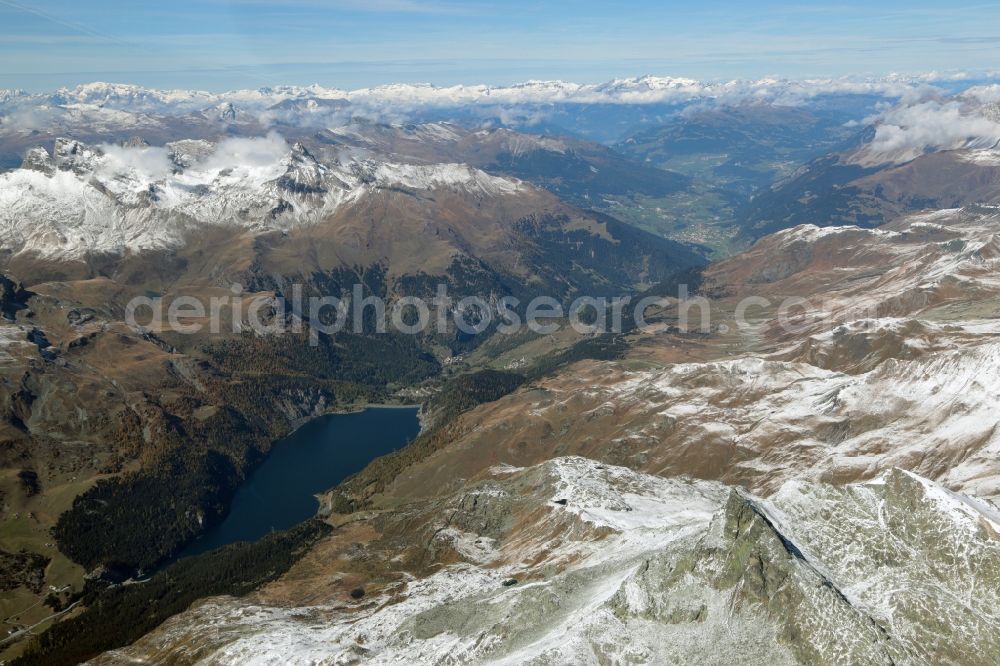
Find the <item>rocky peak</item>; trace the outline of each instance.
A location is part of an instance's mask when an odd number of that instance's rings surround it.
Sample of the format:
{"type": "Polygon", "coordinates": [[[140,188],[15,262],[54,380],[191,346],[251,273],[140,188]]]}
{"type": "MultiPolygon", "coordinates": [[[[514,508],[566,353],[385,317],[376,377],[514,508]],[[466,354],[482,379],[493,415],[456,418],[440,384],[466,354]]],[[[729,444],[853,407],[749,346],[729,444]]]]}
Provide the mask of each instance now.
{"type": "Polygon", "coordinates": [[[290,155],[291,159],[295,161],[310,161],[315,162],[316,160],[307,148],[300,142],[296,141],[292,147],[290,155]]]}
{"type": "Polygon", "coordinates": [[[328,169],[313,156],[303,144],[296,142],[292,147],[290,154],[283,162],[287,167],[285,173],[278,179],[277,184],[283,189],[299,194],[321,194],[327,190],[324,182],[328,169]]]}
{"type": "Polygon", "coordinates": [[[213,143],[205,140],[195,139],[185,139],[166,144],[167,152],[169,159],[182,170],[191,166],[198,160],[212,153],[215,147],[213,143]]]}
{"type": "Polygon", "coordinates": [[[36,171],[47,174],[53,173],[56,167],[52,157],[46,149],[42,147],[36,147],[28,150],[22,161],[21,168],[36,171]]]}
{"type": "Polygon", "coordinates": [[[54,145],[53,158],[59,169],[68,170],[80,174],[92,171],[96,161],[103,155],[99,149],[69,138],[57,138],[54,145]]]}
{"type": "Polygon", "coordinates": [[[218,119],[225,122],[236,122],[238,113],[237,109],[232,102],[226,102],[219,104],[216,108],[218,119]]]}

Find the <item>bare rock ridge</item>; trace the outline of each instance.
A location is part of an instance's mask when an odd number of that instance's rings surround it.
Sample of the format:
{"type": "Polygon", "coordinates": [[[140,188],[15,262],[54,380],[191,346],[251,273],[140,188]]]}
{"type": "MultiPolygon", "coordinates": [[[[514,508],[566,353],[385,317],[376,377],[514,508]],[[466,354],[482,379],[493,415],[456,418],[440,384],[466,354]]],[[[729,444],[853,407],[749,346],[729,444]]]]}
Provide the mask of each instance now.
{"type": "Polygon", "coordinates": [[[999,653],[997,589],[986,584],[996,576],[998,510],[901,470],[891,470],[870,483],[840,486],[792,481],[767,500],[711,482],[658,478],[580,458],[557,458],[530,468],[497,467],[439,503],[421,502],[398,509],[405,516],[376,519],[374,539],[341,547],[360,549],[372,557],[401,543],[411,544],[366,587],[366,602],[350,604],[320,596],[305,609],[282,609],[280,599],[297,586],[309,584],[310,561],[304,561],[301,572],[249,599],[210,598],[130,647],[105,655],[93,663],[125,663],[137,659],[191,659],[197,663],[278,657],[301,663],[324,658],[391,664],[396,660],[552,664],[638,660],[659,663],[695,659],[716,663],[899,664],[941,660],[984,665],[999,653]],[[426,571],[415,579],[404,572],[417,563],[426,571]],[[943,621],[955,630],[941,632],[943,621]]]}

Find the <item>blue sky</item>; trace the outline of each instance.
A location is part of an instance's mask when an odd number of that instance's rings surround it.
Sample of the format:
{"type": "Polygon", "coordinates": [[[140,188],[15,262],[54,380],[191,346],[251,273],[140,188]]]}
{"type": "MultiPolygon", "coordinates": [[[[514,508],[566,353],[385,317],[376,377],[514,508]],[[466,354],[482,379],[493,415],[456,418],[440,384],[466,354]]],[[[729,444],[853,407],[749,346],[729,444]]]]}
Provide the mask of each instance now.
{"type": "Polygon", "coordinates": [[[705,0],[693,2],[492,1],[410,0],[290,0],[282,3],[244,0],[70,2],[63,0],[0,0],[0,86],[38,91],[97,80],[218,90],[288,83],[354,88],[391,82],[472,83],[507,84],[534,78],[559,78],[586,83],[645,73],[715,79],[776,75],[792,77],[1000,69],[1000,3],[848,0],[813,3],[752,3],[705,0]]]}

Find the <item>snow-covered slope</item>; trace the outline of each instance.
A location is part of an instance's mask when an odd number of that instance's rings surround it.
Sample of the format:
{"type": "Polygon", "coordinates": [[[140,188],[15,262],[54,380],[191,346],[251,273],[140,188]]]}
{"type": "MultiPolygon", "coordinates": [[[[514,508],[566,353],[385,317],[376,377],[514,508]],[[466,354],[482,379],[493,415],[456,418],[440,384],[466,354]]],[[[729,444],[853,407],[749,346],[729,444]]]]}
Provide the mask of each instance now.
{"type": "MultiPolygon", "coordinates": [[[[696,663],[795,664],[988,663],[1000,653],[1000,597],[995,585],[1000,559],[996,510],[980,501],[952,493],[913,474],[894,469],[872,483],[842,487],[793,482],[767,501],[713,483],[654,477],[580,458],[557,458],[532,468],[498,467],[443,502],[400,509],[408,518],[383,531],[404,530],[429,519],[422,533],[432,539],[425,554],[437,561],[429,574],[407,575],[403,557],[400,582],[361,600],[334,600],[291,609],[266,602],[268,590],[251,599],[214,598],[171,620],[133,646],[104,655],[93,663],[114,664],[150,660],[180,660],[186,663],[321,664],[365,663],[456,664],[488,663],[507,664],[696,663]]],[[[356,544],[339,556],[361,562],[375,554],[375,544],[356,544]]]]}
{"type": "MultiPolygon", "coordinates": [[[[561,413],[583,413],[587,421],[565,425],[560,441],[584,443],[588,432],[599,432],[633,455],[643,468],[724,476],[767,490],[776,489],[784,480],[802,476],[815,479],[866,478],[894,465],[912,469],[985,496],[999,496],[1000,424],[994,397],[1000,394],[1000,343],[991,342],[907,361],[890,359],[868,373],[847,374],[797,362],[775,361],[752,357],[704,363],[682,363],[660,370],[624,372],[611,383],[595,383],[594,376],[612,377],[612,367],[595,367],[575,380],[553,385],[523,406],[531,423],[562,423],[561,413]]],[[[481,435],[489,440],[492,423],[481,435]]]]}
{"type": "Polygon", "coordinates": [[[346,204],[386,187],[425,190],[449,188],[484,196],[514,194],[522,185],[517,181],[493,176],[461,164],[406,165],[346,155],[322,164],[300,144],[290,146],[275,133],[259,138],[228,138],[216,144],[203,141],[182,140],[162,147],[108,145],[90,146],[68,139],[56,140],[53,155],[39,147],[29,152],[21,169],[0,174],[0,244],[9,251],[63,259],[78,259],[92,253],[119,253],[178,247],[189,231],[208,224],[255,230],[287,229],[316,223],[346,204]]]}

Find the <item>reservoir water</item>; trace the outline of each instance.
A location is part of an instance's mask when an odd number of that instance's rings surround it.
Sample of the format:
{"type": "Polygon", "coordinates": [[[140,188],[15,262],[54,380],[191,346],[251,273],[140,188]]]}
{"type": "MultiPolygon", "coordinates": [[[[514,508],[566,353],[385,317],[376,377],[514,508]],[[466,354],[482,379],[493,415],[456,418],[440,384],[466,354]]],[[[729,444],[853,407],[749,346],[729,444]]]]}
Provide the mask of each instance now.
{"type": "Polygon", "coordinates": [[[253,541],[272,531],[284,530],[314,515],[319,505],[314,494],[328,490],[350,475],[363,469],[372,459],[401,448],[420,432],[416,407],[410,408],[370,408],[362,412],[326,415],[310,421],[285,438],[276,442],[268,456],[236,492],[229,513],[222,523],[211,529],[181,552],[177,559],[202,553],[238,541],[253,541]]]}

